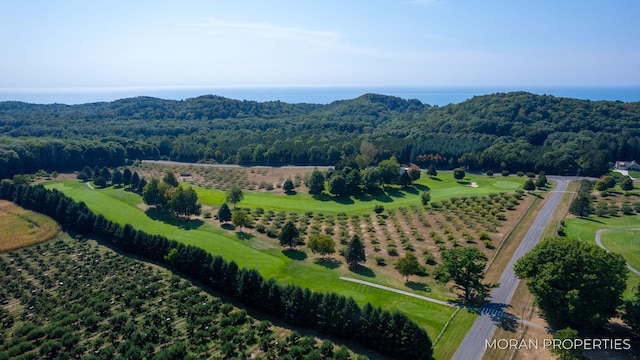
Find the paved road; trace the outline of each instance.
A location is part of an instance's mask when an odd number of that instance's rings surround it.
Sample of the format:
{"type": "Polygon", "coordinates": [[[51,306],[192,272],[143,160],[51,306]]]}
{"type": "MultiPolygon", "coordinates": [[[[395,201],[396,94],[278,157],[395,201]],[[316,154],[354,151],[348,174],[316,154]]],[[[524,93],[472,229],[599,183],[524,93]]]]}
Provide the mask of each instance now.
{"type": "MultiPolygon", "coordinates": [[[[640,230],[640,228],[611,228],[609,229],[601,229],[596,231],[595,238],[596,244],[603,249],[607,251],[608,251],[602,243],[601,240],[601,236],[602,232],[610,230],[631,231],[636,231],[640,230]]],[[[628,269],[637,275],[640,276],[640,271],[637,270],[627,263],[626,265],[628,269]]]]}
{"type": "Polygon", "coordinates": [[[556,208],[570,179],[559,177],[553,177],[558,183],[554,191],[550,193],[549,197],[511,259],[499,281],[500,285],[493,291],[486,308],[496,309],[492,312],[483,312],[474,323],[454,355],[452,359],[463,360],[482,359],[485,351],[485,340],[491,340],[496,330],[501,317],[501,312],[507,309],[515,291],[519,281],[515,276],[513,268],[516,261],[535,246],[540,239],[556,208]]]}

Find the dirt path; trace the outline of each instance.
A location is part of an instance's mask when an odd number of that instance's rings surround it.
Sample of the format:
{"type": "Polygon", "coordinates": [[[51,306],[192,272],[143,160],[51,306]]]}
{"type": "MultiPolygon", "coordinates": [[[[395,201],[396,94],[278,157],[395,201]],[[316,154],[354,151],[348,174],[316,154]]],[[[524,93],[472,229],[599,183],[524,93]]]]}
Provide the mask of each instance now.
{"type": "MultiPolygon", "coordinates": [[[[606,249],[606,247],[602,244],[601,240],[601,236],[602,232],[611,230],[612,231],[640,231],[640,228],[609,228],[607,229],[600,229],[596,231],[595,238],[596,244],[600,247],[608,252],[610,251],[606,249]]],[[[640,271],[637,270],[627,263],[626,264],[627,268],[634,273],[639,276],[640,276],[640,271]]]]}

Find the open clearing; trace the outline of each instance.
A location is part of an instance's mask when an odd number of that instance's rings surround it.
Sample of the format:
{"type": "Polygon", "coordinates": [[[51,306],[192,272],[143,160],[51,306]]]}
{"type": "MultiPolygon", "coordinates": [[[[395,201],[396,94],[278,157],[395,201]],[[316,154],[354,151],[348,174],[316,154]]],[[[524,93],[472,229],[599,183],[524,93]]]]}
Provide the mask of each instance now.
{"type": "Polygon", "coordinates": [[[3,252],[47,241],[56,236],[60,230],[59,225],[52,219],[44,215],[23,209],[8,201],[0,200],[0,240],[0,252],[3,252]]]}

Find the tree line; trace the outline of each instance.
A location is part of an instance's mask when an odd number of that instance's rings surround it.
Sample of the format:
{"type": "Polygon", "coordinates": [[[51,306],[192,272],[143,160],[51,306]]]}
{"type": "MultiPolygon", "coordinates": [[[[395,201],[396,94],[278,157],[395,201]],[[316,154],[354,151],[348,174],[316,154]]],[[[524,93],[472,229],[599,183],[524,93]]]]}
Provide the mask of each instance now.
{"type": "Polygon", "coordinates": [[[445,170],[463,166],[474,170],[545,171],[549,174],[577,174],[598,176],[607,171],[609,163],[618,160],[640,159],[640,107],[638,102],[590,101],[517,92],[478,96],[461,103],[441,107],[425,105],[418,101],[373,94],[325,105],[241,101],[212,96],[176,101],[142,97],[103,103],[76,105],[40,105],[11,102],[0,102],[0,166],[0,177],[9,178],[16,173],[30,173],[42,169],[49,171],[79,170],[84,166],[120,166],[128,159],[168,159],[186,162],[208,162],[253,165],[333,165],[341,159],[366,155],[374,165],[393,156],[402,164],[414,163],[423,168],[434,165],[445,170]]]}
{"type": "Polygon", "coordinates": [[[12,201],[24,208],[43,213],[58,221],[69,230],[82,234],[94,234],[123,251],[141,256],[152,261],[165,262],[216,290],[264,312],[281,318],[293,325],[309,327],[325,334],[355,341],[366,347],[398,359],[432,359],[432,343],[427,333],[403,314],[380,309],[368,304],[361,308],[353,299],[332,293],[318,293],[293,285],[280,286],[272,279],[265,279],[256,270],[239,268],[235,261],[228,262],[218,256],[214,256],[202,249],[171,240],[161,235],[153,235],[137,230],[130,223],[123,226],[93,212],[82,202],[77,202],[55,189],[51,190],[41,185],[14,185],[11,181],[3,180],[0,185],[0,199],[12,201]]]}

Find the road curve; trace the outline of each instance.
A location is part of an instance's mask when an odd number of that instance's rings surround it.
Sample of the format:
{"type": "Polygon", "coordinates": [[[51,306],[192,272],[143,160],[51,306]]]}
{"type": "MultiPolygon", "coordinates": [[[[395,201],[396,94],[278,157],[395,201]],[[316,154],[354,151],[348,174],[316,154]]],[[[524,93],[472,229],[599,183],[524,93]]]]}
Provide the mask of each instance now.
{"type": "MultiPolygon", "coordinates": [[[[571,179],[562,177],[552,177],[557,183],[556,188],[550,193],[548,198],[508,264],[499,281],[499,286],[494,289],[486,307],[504,311],[508,308],[519,281],[516,277],[513,268],[516,261],[533,248],[540,239],[556,208],[568,184],[571,179]]],[[[487,313],[482,313],[476,320],[453,356],[454,360],[463,360],[482,359],[486,348],[486,342],[491,340],[497,328],[500,318],[487,313]]]]}
{"type": "MultiPolygon", "coordinates": [[[[597,245],[608,252],[609,250],[602,244],[601,240],[601,236],[602,232],[611,230],[626,231],[639,231],[640,229],[640,228],[609,228],[607,229],[600,229],[596,231],[595,237],[595,241],[597,245]]],[[[627,268],[632,272],[637,275],[640,276],[640,271],[639,271],[627,263],[626,264],[627,268]]]]}

